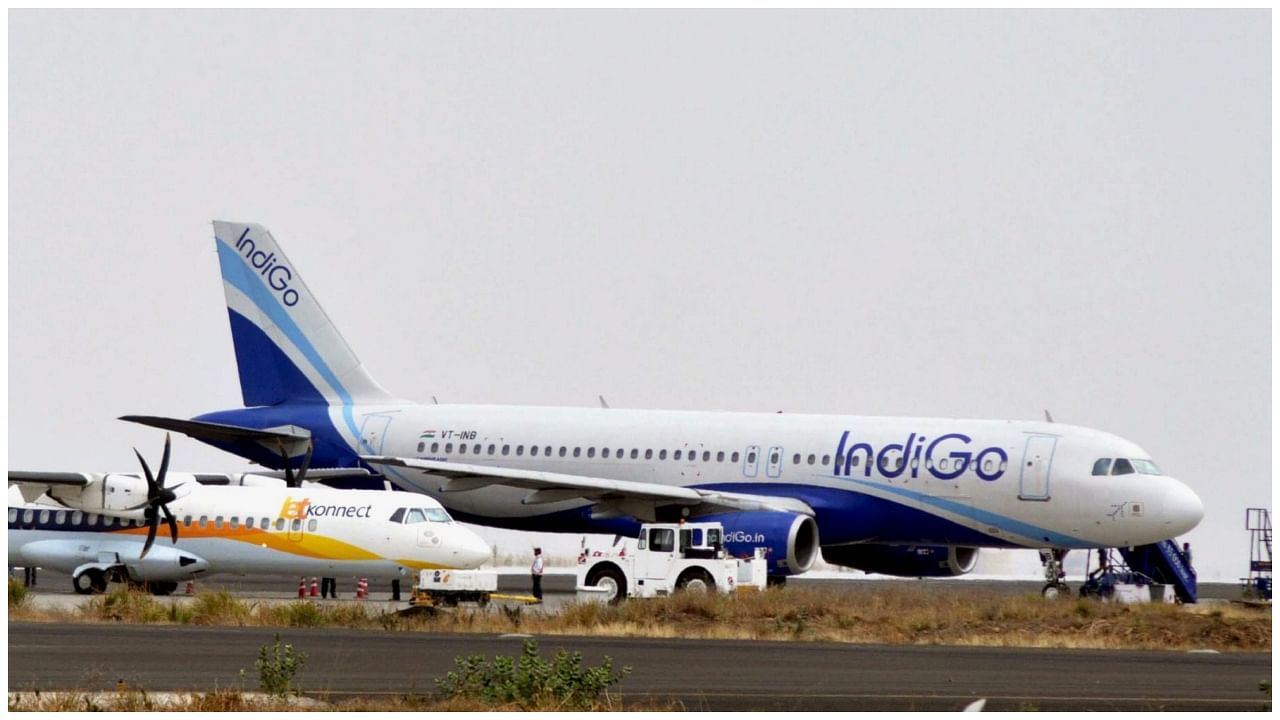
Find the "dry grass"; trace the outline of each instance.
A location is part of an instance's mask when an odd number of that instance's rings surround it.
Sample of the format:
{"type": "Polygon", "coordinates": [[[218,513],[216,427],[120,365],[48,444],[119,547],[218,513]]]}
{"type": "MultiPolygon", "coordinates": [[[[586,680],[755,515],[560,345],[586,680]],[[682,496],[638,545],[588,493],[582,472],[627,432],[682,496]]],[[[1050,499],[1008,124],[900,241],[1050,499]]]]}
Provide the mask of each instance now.
{"type": "MultiPolygon", "coordinates": [[[[34,691],[8,693],[8,712],[128,712],[132,711],[253,712],[343,711],[422,712],[522,711],[519,706],[487,705],[471,700],[408,694],[391,694],[379,696],[358,696],[337,698],[325,695],[281,698],[260,693],[247,693],[236,690],[219,690],[206,693],[167,692],[149,693],[143,689],[101,692],[71,691],[42,692],[34,691]]],[[[615,694],[597,704],[593,710],[608,711],[626,710],[649,711],[667,711],[684,709],[679,703],[655,704],[624,703],[622,697],[615,694]]],[[[539,710],[552,710],[556,708],[535,708],[539,710]]]]}
{"type": "Polygon", "coordinates": [[[349,628],[406,631],[498,633],[516,631],[539,634],[819,641],[866,643],[1124,649],[1211,649],[1227,651],[1269,651],[1271,647],[1271,610],[1232,606],[1119,605],[1072,599],[1047,601],[1037,596],[1012,597],[990,593],[933,593],[910,587],[844,588],[795,587],[736,596],[684,594],[611,606],[573,603],[557,611],[539,607],[494,607],[384,614],[376,608],[356,603],[322,604],[304,600],[279,604],[244,602],[226,593],[206,593],[187,605],[122,590],[93,599],[77,612],[47,613],[24,606],[10,613],[11,620],[63,622],[124,622],[349,628]]]}

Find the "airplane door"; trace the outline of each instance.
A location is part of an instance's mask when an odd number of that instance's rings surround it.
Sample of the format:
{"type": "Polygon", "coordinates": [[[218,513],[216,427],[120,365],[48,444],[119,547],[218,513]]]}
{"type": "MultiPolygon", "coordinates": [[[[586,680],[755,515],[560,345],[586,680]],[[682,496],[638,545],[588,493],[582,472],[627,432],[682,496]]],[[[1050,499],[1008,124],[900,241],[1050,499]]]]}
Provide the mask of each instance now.
{"type": "Polygon", "coordinates": [[[759,446],[752,445],[747,447],[744,457],[743,472],[744,476],[749,477],[756,477],[758,472],[759,462],[759,454],[760,450],[759,446]]]}
{"type": "Polygon", "coordinates": [[[361,430],[362,442],[372,454],[381,455],[387,429],[392,419],[389,415],[371,414],[365,416],[361,430]]]}
{"type": "Polygon", "coordinates": [[[671,528],[650,528],[646,552],[639,553],[638,557],[643,566],[637,568],[637,576],[648,579],[663,579],[669,576],[676,561],[676,539],[675,530],[671,528]]]}
{"type": "Polygon", "coordinates": [[[1030,435],[1027,439],[1022,460],[1019,490],[1019,499],[1028,500],[1046,501],[1050,499],[1050,490],[1049,486],[1051,467],[1057,440],[1057,436],[1039,435],[1030,435]]]}
{"type": "Polygon", "coordinates": [[[768,458],[768,462],[767,473],[769,477],[774,478],[780,477],[782,464],[783,448],[779,446],[770,447],[768,458]]]}

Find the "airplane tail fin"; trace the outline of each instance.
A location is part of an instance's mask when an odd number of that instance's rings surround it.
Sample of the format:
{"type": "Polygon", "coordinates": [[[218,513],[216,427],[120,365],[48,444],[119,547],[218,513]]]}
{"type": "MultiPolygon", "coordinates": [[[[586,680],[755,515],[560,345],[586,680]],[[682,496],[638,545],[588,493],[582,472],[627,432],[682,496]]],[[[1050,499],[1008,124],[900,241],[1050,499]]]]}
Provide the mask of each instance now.
{"type": "Polygon", "coordinates": [[[290,262],[266,228],[256,224],[213,221],[215,237],[244,403],[247,407],[293,403],[355,404],[397,401],[372,379],[302,280],[295,266],[290,262]]]}

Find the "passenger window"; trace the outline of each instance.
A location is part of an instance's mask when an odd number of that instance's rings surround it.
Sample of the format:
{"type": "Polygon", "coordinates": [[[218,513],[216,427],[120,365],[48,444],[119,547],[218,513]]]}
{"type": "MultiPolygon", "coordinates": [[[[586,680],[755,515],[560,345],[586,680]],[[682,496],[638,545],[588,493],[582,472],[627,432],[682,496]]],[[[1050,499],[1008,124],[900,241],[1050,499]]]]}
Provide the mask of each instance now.
{"type": "Polygon", "coordinates": [[[856,467],[860,465],[861,456],[854,455],[849,462],[850,467],[856,467]]]}
{"type": "Polygon", "coordinates": [[[736,464],[739,460],[740,455],[738,451],[734,451],[731,456],[731,462],[736,464]]]}
{"type": "Polygon", "coordinates": [[[754,451],[749,451],[747,457],[747,464],[754,464],[756,461],[756,455],[754,451]]]}
{"type": "Polygon", "coordinates": [[[214,524],[216,529],[222,529],[224,520],[223,516],[219,515],[220,516],[216,516],[214,524]]]}
{"type": "Polygon", "coordinates": [[[253,529],[255,522],[255,518],[251,517],[247,517],[245,521],[245,529],[253,529]]]}
{"type": "Polygon", "coordinates": [[[239,520],[238,516],[231,516],[229,526],[232,529],[238,529],[239,525],[239,520]]]}
{"type": "Polygon", "coordinates": [[[559,457],[565,457],[567,453],[567,449],[564,445],[559,448],[559,457]]]}
{"type": "Polygon", "coordinates": [[[656,528],[651,530],[650,535],[650,549],[655,552],[673,552],[675,549],[675,534],[673,529],[669,528],[656,528]]]}
{"type": "Polygon", "coordinates": [[[587,457],[590,458],[594,458],[595,454],[595,448],[590,446],[587,450],[587,457]]]}
{"type": "Polygon", "coordinates": [[[579,447],[575,447],[573,451],[573,457],[577,458],[581,456],[581,448],[579,447]]]}
{"type": "Polygon", "coordinates": [[[509,455],[510,447],[509,445],[504,445],[502,448],[502,455],[505,456],[509,455]]]}
{"type": "Polygon", "coordinates": [[[631,459],[638,459],[638,449],[632,449],[630,455],[631,459]]]}
{"type": "Polygon", "coordinates": [[[607,459],[610,457],[610,451],[608,447],[602,449],[602,458],[607,459]]]}
{"type": "Polygon", "coordinates": [[[74,511],[71,516],[71,521],[72,525],[81,525],[83,518],[83,513],[79,511],[74,511]]]}
{"type": "Polygon", "coordinates": [[[665,449],[660,449],[659,454],[659,460],[666,460],[667,458],[667,450],[665,449]]]}
{"type": "Polygon", "coordinates": [[[653,450],[651,449],[646,449],[645,454],[645,459],[650,461],[653,457],[653,450]]]}
{"type": "Polygon", "coordinates": [[[405,508],[399,508],[389,517],[389,522],[396,523],[402,523],[405,513],[405,508]]]}
{"type": "Polygon", "coordinates": [[[538,456],[539,452],[539,447],[537,446],[531,446],[530,451],[530,455],[533,456],[538,456]]]}
{"type": "Polygon", "coordinates": [[[673,453],[673,459],[677,461],[681,459],[682,451],[680,450],[675,450],[673,453]]]}
{"type": "Polygon", "coordinates": [[[488,446],[487,453],[488,455],[493,456],[495,453],[496,447],[493,443],[488,446]]]}
{"type": "Polygon", "coordinates": [[[793,464],[798,466],[801,462],[801,455],[797,453],[793,457],[793,464]]]}
{"type": "Polygon", "coordinates": [[[19,514],[17,508],[10,508],[8,512],[8,522],[12,524],[17,522],[19,514]]]}
{"type": "Polygon", "coordinates": [[[710,451],[704,451],[703,454],[702,458],[703,462],[709,462],[711,454],[710,451]]]}
{"type": "Polygon", "coordinates": [[[58,511],[55,516],[55,525],[63,525],[65,521],[66,517],[66,511],[58,511]]]}
{"type": "Polygon", "coordinates": [[[779,464],[780,458],[780,453],[776,451],[771,453],[770,460],[770,464],[775,465],[779,464]]]}
{"type": "Polygon", "coordinates": [[[417,446],[417,451],[420,453],[424,452],[426,447],[425,442],[419,442],[417,446]]]}
{"type": "Polygon", "coordinates": [[[301,531],[302,527],[302,521],[298,518],[294,518],[291,523],[291,531],[296,532],[301,531]]]}
{"type": "Polygon", "coordinates": [[[263,517],[259,523],[259,527],[264,530],[270,530],[270,522],[269,518],[263,517]]]}
{"type": "MultiPolygon", "coordinates": [[[[275,531],[283,531],[285,528],[285,518],[277,518],[275,522],[275,531]]],[[[203,521],[202,524],[203,527],[203,521]]]]}
{"type": "Polygon", "coordinates": [[[939,461],[939,468],[945,471],[948,470],[948,459],[944,458],[939,461]]]}
{"type": "Polygon", "coordinates": [[[824,467],[829,464],[830,459],[830,455],[824,455],[822,456],[821,465],[824,466],[824,467]]]}
{"type": "Polygon", "coordinates": [[[718,451],[716,457],[717,462],[723,462],[725,458],[725,454],[724,451],[718,451]]]}
{"type": "Polygon", "coordinates": [[[516,455],[518,456],[522,456],[524,452],[524,450],[523,445],[517,445],[516,451],[516,455]]]}
{"type": "Polygon", "coordinates": [[[994,463],[989,459],[985,461],[983,467],[985,472],[990,473],[993,469],[994,463]]]}
{"type": "Polygon", "coordinates": [[[550,446],[546,446],[544,450],[544,455],[548,457],[552,456],[552,450],[554,449],[550,446]]]}
{"type": "Polygon", "coordinates": [[[479,455],[481,452],[482,446],[478,443],[473,446],[473,454],[479,455]]]}
{"type": "Polygon", "coordinates": [[[46,524],[49,522],[50,514],[49,510],[41,510],[39,516],[39,524],[46,524]]]}
{"type": "Polygon", "coordinates": [[[448,442],[445,446],[445,453],[448,454],[452,454],[453,450],[453,444],[448,442]]]}
{"type": "Polygon", "coordinates": [[[1135,472],[1133,466],[1129,460],[1124,458],[1116,459],[1111,472],[1112,476],[1117,475],[1131,474],[1135,472]]]}
{"type": "Polygon", "coordinates": [[[308,520],[307,527],[307,531],[315,531],[317,527],[317,520],[313,518],[308,520]]]}
{"type": "Polygon", "coordinates": [[[437,442],[433,442],[431,446],[431,452],[436,454],[439,450],[439,443],[437,442]]]}
{"type": "Polygon", "coordinates": [[[459,444],[458,451],[459,455],[465,455],[467,452],[467,446],[464,444],[459,444]]]}

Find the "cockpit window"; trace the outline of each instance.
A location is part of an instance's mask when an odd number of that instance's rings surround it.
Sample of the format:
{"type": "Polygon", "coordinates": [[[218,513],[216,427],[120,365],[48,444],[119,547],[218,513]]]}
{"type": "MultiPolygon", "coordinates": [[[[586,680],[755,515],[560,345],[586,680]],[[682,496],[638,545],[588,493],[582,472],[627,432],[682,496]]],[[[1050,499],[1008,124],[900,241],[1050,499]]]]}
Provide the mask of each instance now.
{"type": "Polygon", "coordinates": [[[400,523],[404,520],[405,508],[399,508],[393,513],[389,519],[390,522],[395,523],[400,523]]]}
{"type": "Polygon", "coordinates": [[[1111,475],[1118,475],[1131,474],[1135,472],[1134,468],[1130,460],[1123,458],[1119,458],[1115,460],[1111,475]]]}
{"type": "Polygon", "coordinates": [[[1133,459],[1132,462],[1138,472],[1142,474],[1153,475],[1162,475],[1162,473],[1155,463],[1149,460],[1141,459],[1133,459]]]}
{"type": "Polygon", "coordinates": [[[425,515],[421,509],[413,508],[408,510],[407,516],[405,522],[407,524],[421,523],[426,521],[425,515]]]}
{"type": "Polygon", "coordinates": [[[453,520],[443,508],[428,508],[424,510],[429,521],[434,522],[440,522],[447,523],[453,520]]]}
{"type": "Polygon", "coordinates": [[[1097,476],[1104,476],[1109,474],[1111,459],[1109,458],[1103,458],[1097,460],[1093,466],[1092,475],[1097,476]]]}

